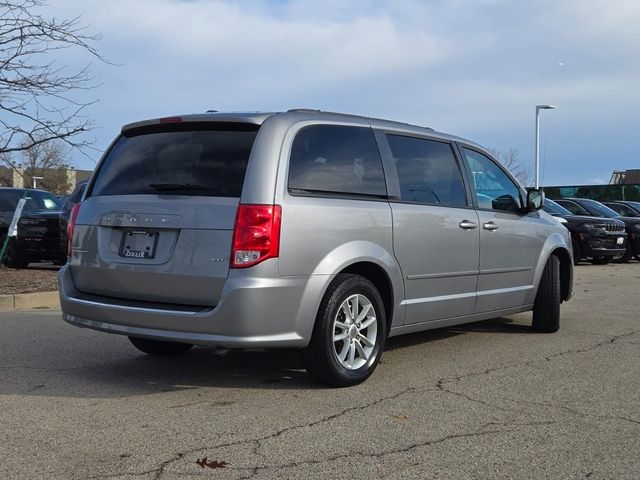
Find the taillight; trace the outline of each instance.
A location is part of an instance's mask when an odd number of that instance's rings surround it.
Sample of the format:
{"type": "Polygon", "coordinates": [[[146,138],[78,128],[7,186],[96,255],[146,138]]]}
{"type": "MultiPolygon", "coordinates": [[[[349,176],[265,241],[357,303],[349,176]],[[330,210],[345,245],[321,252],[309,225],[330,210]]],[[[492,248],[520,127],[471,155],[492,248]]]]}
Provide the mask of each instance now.
{"type": "Polygon", "coordinates": [[[281,220],[281,205],[244,205],[240,204],[238,208],[233,237],[231,264],[231,268],[244,268],[252,266],[269,258],[278,257],[279,251],[280,228],[281,220]]]}
{"type": "Polygon", "coordinates": [[[179,123],[183,121],[182,117],[178,116],[174,116],[172,117],[168,117],[160,118],[159,121],[161,123],[179,123]]]}
{"type": "Polygon", "coordinates": [[[67,252],[69,258],[72,254],[72,249],[73,237],[75,225],[80,208],[80,203],[76,203],[72,208],[70,212],[70,215],[67,227],[68,248],[67,252]]]}

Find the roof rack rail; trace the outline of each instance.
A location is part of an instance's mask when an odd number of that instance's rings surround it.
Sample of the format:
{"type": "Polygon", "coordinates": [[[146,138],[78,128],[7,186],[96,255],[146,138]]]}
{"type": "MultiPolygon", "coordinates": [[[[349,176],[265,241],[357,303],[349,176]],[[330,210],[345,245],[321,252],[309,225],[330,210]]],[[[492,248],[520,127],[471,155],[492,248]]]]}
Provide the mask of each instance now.
{"type": "Polygon", "coordinates": [[[205,113],[217,113],[220,111],[216,110],[210,109],[205,111],[207,112],[205,113]]]}
{"type": "Polygon", "coordinates": [[[389,122],[416,127],[423,128],[431,131],[435,131],[435,129],[431,127],[427,126],[411,124],[406,122],[401,122],[385,119],[374,117],[370,117],[361,115],[338,112],[324,111],[319,109],[303,108],[294,108],[287,110],[287,113],[291,112],[296,113],[321,113],[337,115],[341,115],[353,117],[357,117],[365,119],[389,122]]]}

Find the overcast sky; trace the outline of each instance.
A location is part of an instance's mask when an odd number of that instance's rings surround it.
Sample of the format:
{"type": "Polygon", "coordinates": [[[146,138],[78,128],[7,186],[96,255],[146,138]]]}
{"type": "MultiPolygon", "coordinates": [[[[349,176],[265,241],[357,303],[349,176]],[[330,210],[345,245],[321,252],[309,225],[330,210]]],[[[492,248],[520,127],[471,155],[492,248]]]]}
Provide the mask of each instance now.
{"type": "MultiPolygon", "coordinates": [[[[81,15],[92,31],[103,34],[97,48],[117,66],[93,64],[91,69],[101,86],[88,95],[100,101],[87,111],[99,127],[93,132],[100,152],[106,148],[123,123],[158,116],[214,110],[282,111],[299,106],[376,116],[428,126],[474,140],[487,147],[503,150],[515,147],[522,162],[533,169],[535,104],[557,104],[560,109],[542,112],[541,133],[542,178],[546,184],[607,183],[613,169],[640,168],[640,0],[467,0],[319,1],[303,0],[221,1],[212,0],[51,0],[46,12],[59,18],[81,15]]],[[[69,53],[58,61],[74,66],[85,65],[87,57],[69,53]]],[[[92,168],[94,162],[75,154],[78,168],[92,168]]]]}

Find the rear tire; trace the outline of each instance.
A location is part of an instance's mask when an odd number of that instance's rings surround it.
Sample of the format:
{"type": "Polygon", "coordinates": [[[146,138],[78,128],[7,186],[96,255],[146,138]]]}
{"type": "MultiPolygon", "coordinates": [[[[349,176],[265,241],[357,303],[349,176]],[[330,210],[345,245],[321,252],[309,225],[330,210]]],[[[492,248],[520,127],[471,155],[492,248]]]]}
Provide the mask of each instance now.
{"type": "Polygon", "coordinates": [[[380,359],[386,341],[387,329],[386,317],[382,299],[376,287],[366,278],[351,274],[339,274],[330,284],[322,300],[316,319],[311,342],[303,351],[306,368],[311,375],[321,382],[331,386],[340,387],[353,386],[366,380],[374,371],[380,359]]]}
{"type": "Polygon", "coordinates": [[[549,259],[546,265],[541,278],[534,304],[532,325],[533,329],[540,332],[549,333],[555,332],[559,329],[560,315],[561,292],[560,273],[560,259],[553,254],[549,259]]]}
{"type": "Polygon", "coordinates": [[[147,354],[157,356],[172,356],[182,354],[186,352],[194,346],[194,345],[185,343],[161,341],[129,336],[130,342],[139,350],[147,354]]]}

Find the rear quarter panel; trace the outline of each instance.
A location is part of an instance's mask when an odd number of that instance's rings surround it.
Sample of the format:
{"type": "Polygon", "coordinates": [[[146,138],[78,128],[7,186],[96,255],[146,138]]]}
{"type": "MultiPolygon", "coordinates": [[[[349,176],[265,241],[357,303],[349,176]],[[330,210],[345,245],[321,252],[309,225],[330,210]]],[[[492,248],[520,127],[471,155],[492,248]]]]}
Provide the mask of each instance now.
{"type": "Polygon", "coordinates": [[[306,276],[319,277],[321,282],[314,281],[309,283],[315,285],[313,295],[303,297],[301,308],[313,313],[314,318],[325,290],[335,275],[349,266],[361,262],[369,262],[378,265],[386,272],[393,287],[394,303],[393,325],[401,324],[405,319],[399,306],[404,296],[404,285],[401,273],[393,252],[392,215],[389,203],[385,200],[368,200],[290,195],[287,189],[289,156],[293,140],[297,132],[306,126],[324,123],[360,126],[370,126],[365,122],[361,123],[355,122],[351,123],[305,121],[296,123],[289,128],[284,136],[279,157],[275,195],[275,203],[282,205],[282,217],[279,262],[279,273],[284,276],[306,276]]]}

